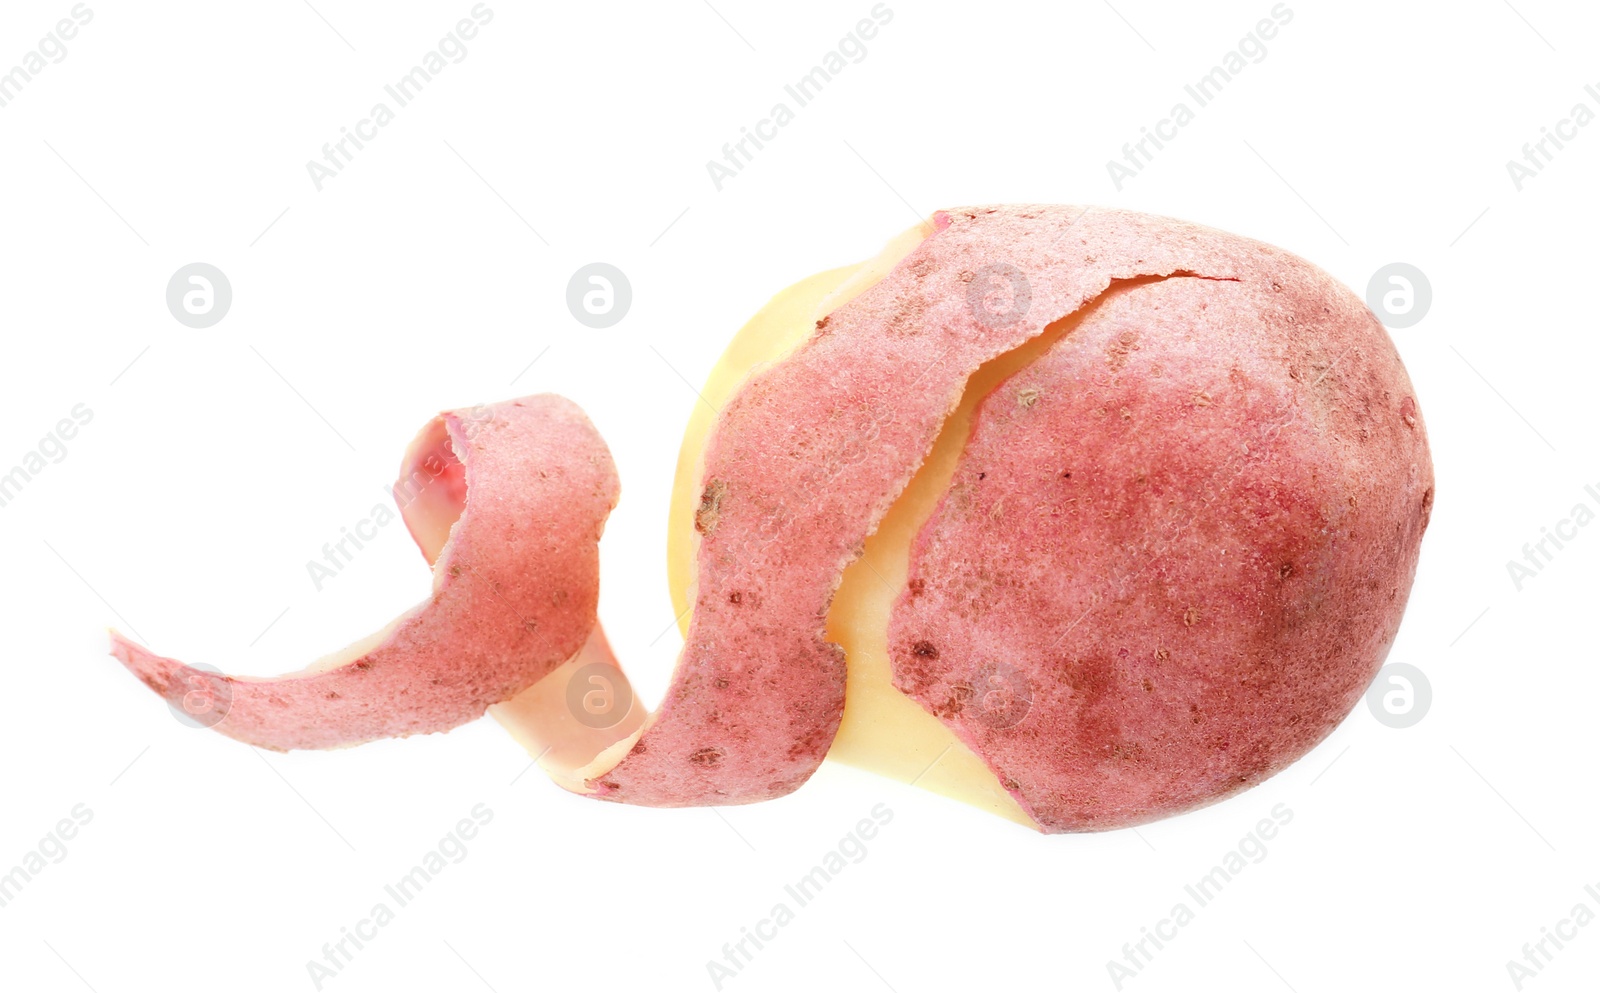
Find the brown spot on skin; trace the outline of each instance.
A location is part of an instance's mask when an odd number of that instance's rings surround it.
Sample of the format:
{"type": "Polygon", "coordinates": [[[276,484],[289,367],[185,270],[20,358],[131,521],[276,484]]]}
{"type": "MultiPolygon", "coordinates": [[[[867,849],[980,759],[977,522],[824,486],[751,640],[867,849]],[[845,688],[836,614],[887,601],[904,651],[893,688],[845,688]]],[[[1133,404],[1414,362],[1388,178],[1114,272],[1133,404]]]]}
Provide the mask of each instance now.
{"type": "Polygon", "coordinates": [[[1034,407],[1037,403],[1041,395],[1039,389],[1029,388],[1018,391],[1017,398],[1018,406],[1024,409],[1028,409],[1034,407]]]}
{"type": "Polygon", "coordinates": [[[925,658],[936,661],[939,657],[939,651],[930,641],[922,640],[915,643],[912,648],[913,654],[921,658],[925,658]]]}
{"type": "Polygon", "coordinates": [[[910,581],[908,588],[913,597],[920,597],[925,591],[926,585],[925,580],[919,578],[910,581]]]}
{"type": "Polygon", "coordinates": [[[1149,679],[1147,678],[1142,681],[1142,687],[1146,693],[1154,691],[1154,683],[1149,679]]]}
{"type": "Polygon", "coordinates": [[[978,476],[979,481],[985,480],[986,476],[986,472],[980,472],[978,476]]]}
{"type": "Polygon", "coordinates": [[[715,679],[713,683],[714,687],[718,689],[726,689],[729,684],[728,679],[719,677],[720,678],[715,679]]]}
{"type": "Polygon", "coordinates": [[[1207,407],[1211,405],[1212,399],[1208,392],[1203,391],[1199,391],[1192,396],[1191,401],[1196,407],[1207,407]]]}
{"type": "Polygon", "coordinates": [[[726,491],[726,485],[719,480],[713,480],[704,487],[700,503],[695,515],[694,525],[696,531],[702,535],[710,535],[715,529],[720,517],[720,504],[726,491]]]}
{"type": "Polygon", "coordinates": [[[790,748],[788,753],[790,758],[812,753],[818,750],[826,751],[827,746],[832,739],[832,734],[824,729],[817,729],[802,739],[795,742],[790,748]]]}
{"type": "Polygon", "coordinates": [[[458,565],[452,565],[448,571],[449,575],[453,578],[457,578],[461,573],[461,567],[458,565]]]}
{"type": "Polygon", "coordinates": [[[1129,329],[1119,334],[1116,341],[1109,346],[1106,351],[1106,360],[1112,372],[1118,372],[1127,364],[1131,352],[1138,349],[1138,335],[1129,329]]]}
{"type": "Polygon", "coordinates": [[[1123,742],[1113,742],[1107,746],[1110,758],[1114,760],[1135,760],[1139,757],[1142,750],[1137,743],[1123,742]]]}
{"type": "Polygon", "coordinates": [[[816,321],[816,329],[820,331],[827,327],[830,317],[825,315],[824,317],[816,321]]]}
{"type": "MultiPolygon", "coordinates": [[[[614,781],[608,780],[601,781],[601,786],[611,791],[620,791],[620,785],[614,781]]],[[[637,750],[637,745],[635,747],[637,750]]]]}
{"type": "Polygon", "coordinates": [[[333,700],[340,699],[340,694],[336,692],[329,692],[326,696],[327,699],[333,700]]]}
{"type": "Polygon", "coordinates": [[[372,662],[367,659],[361,659],[354,663],[353,668],[357,670],[364,671],[368,670],[372,668],[372,662]]]}
{"type": "Polygon", "coordinates": [[[729,602],[736,605],[742,603],[743,599],[743,594],[739,591],[735,591],[729,594],[729,602]]]}
{"type": "Polygon", "coordinates": [[[964,684],[957,684],[951,687],[950,693],[944,701],[934,707],[933,712],[935,716],[945,720],[952,719],[961,713],[965,709],[966,703],[973,697],[973,690],[971,686],[964,684]]]}
{"type": "Polygon", "coordinates": [[[1192,626],[1199,620],[1200,612],[1198,608],[1190,606],[1184,611],[1183,618],[1185,626],[1192,626]]]}
{"type": "Polygon", "coordinates": [[[1158,661],[1164,661],[1170,658],[1170,652],[1165,649],[1158,649],[1156,653],[1156,657],[1158,661]]]}
{"type": "Polygon", "coordinates": [[[717,747],[704,747],[693,752],[688,757],[689,763],[702,768],[710,768],[716,766],[724,756],[723,750],[717,747]]]}

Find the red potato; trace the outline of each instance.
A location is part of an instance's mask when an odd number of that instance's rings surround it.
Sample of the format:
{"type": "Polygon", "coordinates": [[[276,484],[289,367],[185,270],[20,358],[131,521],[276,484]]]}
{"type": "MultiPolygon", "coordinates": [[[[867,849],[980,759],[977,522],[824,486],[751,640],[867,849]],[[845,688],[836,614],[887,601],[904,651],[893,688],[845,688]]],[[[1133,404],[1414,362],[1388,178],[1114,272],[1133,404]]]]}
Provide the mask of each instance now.
{"type": "MultiPolygon", "coordinates": [[[[567,680],[594,679],[632,695],[594,621],[592,573],[571,574],[561,649],[467,694],[474,662],[430,671],[440,695],[466,701],[422,716],[406,682],[365,684],[363,729],[441,730],[504,700],[494,713],[565,788],[604,799],[659,806],[754,802],[796,790],[829,754],[949,793],[1044,831],[1101,829],[1142,822],[1223,798],[1283,768],[1318,742],[1349,711],[1394,641],[1434,493],[1426,439],[1410,384],[1381,325],[1345,288],[1302,260],[1267,245],[1186,223],[1120,211],[1028,205],[943,211],[862,267],[817,276],[776,299],[738,337],[705,392],[724,401],[714,423],[697,419],[685,441],[671,543],[675,594],[691,610],[683,653],[661,709],[647,717],[632,705],[607,729],[577,718],[567,680]]],[[[519,513],[573,516],[576,556],[588,562],[616,484],[600,479],[565,501],[534,460],[603,459],[598,438],[579,437],[548,453],[509,433],[481,440],[481,470],[406,507],[407,522],[426,555],[452,552],[494,487],[533,487],[519,513]]],[[[477,624],[428,631],[439,642],[519,644],[502,630],[524,614],[492,607],[480,591],[461,602],[477,624]]],[[[322,719],[318,700],[300,695],[272,713],[280,748],[362,740],[295,728],[322,719]]],[[[171,676],[147,662],[134,669],[170,697],[171,676]]]]}
{"type": "MultiPolygon", "coordinates": [[[[1149,820],[1223,798],[1283,768],[1326,736],[1374,676],[1398,629],[1433,497],[1431,460],[1412,387],[1382,327],[1353,294],[1303,260],[1261,243],[1166,218],[1069,207],[985,207],[939,213],[932,231],[875,284],[819,320],[817,333],[771,368],[759,371],[723,410],[704,456],[702,508],[714,508],[718,529],[775,534],[730,559],[701,541],[695,613],[728,611],[730,570],[757,577],[790,571],[785,539],[842,566],[871,544],[887,509],[912,489],[945,493],[919,530],[886,637],[895,686],[955,733],[1034,826],[1047,831],[1110,828],[1149,820]],[[969,437],[948,437],[980,369],[1019,366],[979,405],[969,437]],[[927,479],[930,450],[966,446],[959,465],[943,479],[927,479]],[[726,453],[731,431],[748,445],[726,453]]],[[[815,594],[777,608],[802,622],[840,607],[815,594]]]]}

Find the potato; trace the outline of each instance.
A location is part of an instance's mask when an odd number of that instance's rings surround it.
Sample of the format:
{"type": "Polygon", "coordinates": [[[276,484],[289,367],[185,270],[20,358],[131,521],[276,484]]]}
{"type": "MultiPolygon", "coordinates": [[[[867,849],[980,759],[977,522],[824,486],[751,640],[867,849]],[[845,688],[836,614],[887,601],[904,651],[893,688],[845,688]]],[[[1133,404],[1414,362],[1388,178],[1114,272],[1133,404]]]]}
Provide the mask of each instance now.
{"type": "MultiPolygon", "coordinates": [[[[402,619],[408,650],[384,647],[332,671],[258,684],[230,680],[236,704],[219,730],[276,747],[315,747],[451,726],[487,707],[566,789],[603,799],[659,806],[755,802],[794,791],[828,756],[937,790],[1044,832],[1111,829],[1195,808],[1256,784],[1313,748],[1354,705],[1394,642],[1434,497],[1426,434],[1411,386],[1384,329],[1351,293],[1308,263],[1267,245],[1186,223],[1122,211],[1053,205],[943,210],[861,265],[822,273],[779,295],[737,335],[703,391],[680,456],[669,535],[669,576],[687,642],[661,708],[646,717],[595,622],[594,542],[617,493],[608,455],[579,413],[549,397],[496,406],[505,428],[465,440],[445,417],[466,474],[405,510],[423,554],[487,577],[402,619]],[[592,685],[618,712],[598,722],[573,704],[592,685]],[[321,682],[333,675],[354,703],[331,703],[321,682]],[[528,618],[545,638],[522,664],[528,618]]],[[[174,665],[120,643],[126,662],[171,698],[174,665]]],[[[435,432],[411,456],[450,447],[435,432]]]]}
{"type": "MultiPolygon", "coordinates": [[[[831,756],[932,788],[1050,832],[1135,824],[1225,797],[1282,768],[1320,741],[1351,708],[1393,644],[1433,499],[1431,460],[1414,394],[1384,329],[1356,298],[1313,266],[1272,247],[1181,222],[1123,212],[1064,207],[986,207],[940,213],[931,227],[908,232],[860,274],[840,271],[793,288],[741,334],[703,393],[721,407],[746,360],[776,362],[742,389],[772,396],[771,380],[799,363],[838,372],[776,448],[828,451],[816,438],[850,417],[880,477],[918,470],[885,516],[850,533],[863,556],[846,571],[828,613],[828,637],[847,649],[849,699],[831,756]],[[801,347],[793,310],[814,304],[819,331],[801,347]]],[[[698,409],[680,463],[670,569],[680,605],[688,605],[691,495],[719,480],[699,467],[709,419],[698,409]]],[[[840,458],[822,461],[833,489],[864,476],[840,458]]]]}

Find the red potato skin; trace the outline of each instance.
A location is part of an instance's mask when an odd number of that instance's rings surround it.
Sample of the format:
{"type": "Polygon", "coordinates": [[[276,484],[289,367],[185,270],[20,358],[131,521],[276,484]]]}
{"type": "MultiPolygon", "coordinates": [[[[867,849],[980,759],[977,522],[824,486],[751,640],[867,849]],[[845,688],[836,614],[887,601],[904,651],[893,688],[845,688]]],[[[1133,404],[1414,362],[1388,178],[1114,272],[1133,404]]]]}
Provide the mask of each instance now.
{"type": "Polygon", "coordinates": [[[417,495],[417,501],[440,501],[447,513],[466,502],[437,562],[433,595],[401,619],[380,645],[360,658],[326,671],[309,671],[271,679],[231,677],[194,669],[113,634],[112,653],[149,687],[177,707],[186,693],[199,691],[227,704],[227,713],[214,729],[246,743],[269,749],[329,748],[382,738],[445,731],[482,716],[488,706],[512,697],[578,652],[594,625],[598,588],[598,543],[605,519],[618,499],[619,483],[608,449],[580,409],[561,397],[542,395],[443,414],[423,430],[411,455],[443,458],[435,485],[417,495]]]}
{"type": "MultiPolygon", "coordinates": [[[[951,486],[914,544],[908,584],[890,621],[895,683],[967,742],[1046,832],[1098,830],[1138,824],[1219,800],[1278,772],[1320,742],[1359,700],[1393,643],[1415,571],[1434,486],[1426,435],[1410,382],[1384,329],[1360,301],[1324,273],[1290,254],[1240,238],[1172,222],[1163,245],[1195,253],[1176,267],[1211,278],[1175,278],[1121,285],[1092,305],[1045,354],[983,399],[951,486]]],[[[1034,291],[1066,279],[1054,254],[1031,255],[1037,221],[1004,210],[963,216],[966,224],[1014,232],[1003,240],[1034,291]]],[[[1147,252],[1091,213],[1061,243],[1090,261],[1147,252]]]]}

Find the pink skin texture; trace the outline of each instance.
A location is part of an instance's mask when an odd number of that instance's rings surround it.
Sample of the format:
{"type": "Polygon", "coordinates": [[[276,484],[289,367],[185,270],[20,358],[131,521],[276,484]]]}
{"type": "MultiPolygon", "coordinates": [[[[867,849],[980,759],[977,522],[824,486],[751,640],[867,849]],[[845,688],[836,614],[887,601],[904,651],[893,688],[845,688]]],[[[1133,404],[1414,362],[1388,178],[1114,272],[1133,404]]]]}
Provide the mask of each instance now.
{"type": "Polygon", "coordinates": [[[1381,665],[1397,633],[1433,501],[1432,461],[1412,388],[1386,333],[1362,303],[1320,270],[1269,246],[1171,221],[1159,244],[1127,240],[1123,217],[1089,214],[1054,239],[1028,234],[1046,219],[1024,208],[957,216],[969,230],[1009,231],[1010,261],[1026,274],[1041,320],[1073,311],[1054,302],[1085,268],[1172,252],[1154,271],[1181,269],[1199,276],[1122,283],[1062,327],[1049,351],[984,397],[950,488],[915,542],[907,589],[897,602],[889,633],[896,684],[968,743],[1045,831],[1097,830],[1137,824],[1225,798],[1281,770],[1321,741],[1353,707],[1381,665]]]}
{"type": "Polygon", "coordinates": [[[221,702],[227,713],[214,729],[241,741],[267,749],[328,748],[381,738],[444,731],[470,721],[539,679],[580,650],[594,624],[598,585],[598,539],[620,489],[609,452],[582,411],[564,398],[544,395],[442,414],[425,428],[407,456],[401,484],[417,487],[406,520],[428,553],[418,522],[426,521],[439,541],[433,594],[389,628],[375,647],[339,665],[268,679],[232,677],[191,668],[113,634],[112,653],[155,692],[180,709],[192,694],[221,702]]]}

